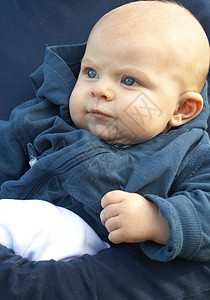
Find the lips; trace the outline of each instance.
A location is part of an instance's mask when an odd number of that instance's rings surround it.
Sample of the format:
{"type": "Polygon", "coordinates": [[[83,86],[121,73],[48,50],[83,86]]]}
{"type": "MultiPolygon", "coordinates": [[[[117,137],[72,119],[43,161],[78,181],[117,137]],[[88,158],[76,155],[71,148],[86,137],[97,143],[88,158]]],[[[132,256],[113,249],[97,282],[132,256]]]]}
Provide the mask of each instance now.
{"type": "Polygon", "coordinates": [[[94,117],[98,119],[102,119],[110,117],[110,116],[104,113],[97,109],[91,109],[90,112],[94,117]]]}

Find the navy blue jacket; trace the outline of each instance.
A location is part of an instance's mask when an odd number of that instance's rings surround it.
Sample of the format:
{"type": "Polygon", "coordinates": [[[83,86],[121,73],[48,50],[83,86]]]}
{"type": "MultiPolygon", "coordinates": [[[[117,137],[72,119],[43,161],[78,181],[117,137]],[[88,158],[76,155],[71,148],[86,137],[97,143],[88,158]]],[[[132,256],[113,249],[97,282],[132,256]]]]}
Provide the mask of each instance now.
{"type": "Polygon", "coordinates": [[[210,148],[209,137],[205,130],[207,126],[207,119],[209,115],[206,85],[203,91],[204,103],[204,108],[198,117],[186,124],[165,134],[161,134],[146,142],[124,148],[120,145],[107,145],[92,134],[85,130],[78,130],[71,121],[68,109],[69,96],[74,85],[79,71],[80,64],[85,48],[85,44],[80,45],[47,47],[44,63],[31,77],[37,97],[19,106],[13,111],[9,121],[0,121],[0,181],[1,187],[0,198],[31,199],[43,199],[57,205],[65,207],[75,212],[88,222],[102,238],[106,239],[107,231],[100,221],[99,215],[101,210],[100,202],[103,195],[110,190],[120,189],[129,192],[136,192],[157,204],[162,214],[169,221],[170,233],[166,247],[149,241],[140,244],[142,251],[152,259],[166,262],[173,259],[177,256],[189,260],[210,261],[210,230],[209,223],[210,201],[210,148]]]}

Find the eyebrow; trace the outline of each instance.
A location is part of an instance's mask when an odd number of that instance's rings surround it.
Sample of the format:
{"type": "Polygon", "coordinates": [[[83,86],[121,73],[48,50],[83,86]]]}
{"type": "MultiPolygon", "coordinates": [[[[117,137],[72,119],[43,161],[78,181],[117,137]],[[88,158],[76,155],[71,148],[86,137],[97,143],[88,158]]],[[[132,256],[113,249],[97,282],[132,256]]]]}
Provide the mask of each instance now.
{"type": "Polygon", "coordinates": [[[82,58],[81,63],[86,63],[90,64],[95,65],[94,61],[91,59],[87,58],[83,57],[85,58],[82,58]]]}

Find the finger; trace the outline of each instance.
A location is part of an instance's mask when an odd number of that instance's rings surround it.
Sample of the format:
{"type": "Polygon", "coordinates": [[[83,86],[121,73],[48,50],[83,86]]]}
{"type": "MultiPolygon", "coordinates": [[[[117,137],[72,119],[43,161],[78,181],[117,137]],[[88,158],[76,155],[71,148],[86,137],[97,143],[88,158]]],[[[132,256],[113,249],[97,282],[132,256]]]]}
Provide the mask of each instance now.
{"type": "Polygon", "coordinates": [[[101,211],[100,216],[102,224],[105,225],[106,221],[111,218],[115,217],[119,215],[119,211],[118,204],[111,204],[107,206],[101,211]]]}
{"type": "Polygon", "coordinates": [[[115,230],[114,230],[109,233],[108,237],[111,242],[115,244],[118,244],[123,242],[123,237],[121,231],[121,229],[119,228],[115,230]]]}
{"type": "Polygon", "coordinates": [[[105,226],[107,230],[109,233],[120,228],[119,220],[118,216],[110,218],[105,222],[105,226]]]}
{"type": "Polygon", "coordinates": [[[121,202],[123,195],[126,192],[124,192],[120,190],[113,190],[115,191],[111,191],[105,194],[102,198],[101,202],[101,206],[104,208],[109,205],[115,203],[117,203],[121,202]]]}

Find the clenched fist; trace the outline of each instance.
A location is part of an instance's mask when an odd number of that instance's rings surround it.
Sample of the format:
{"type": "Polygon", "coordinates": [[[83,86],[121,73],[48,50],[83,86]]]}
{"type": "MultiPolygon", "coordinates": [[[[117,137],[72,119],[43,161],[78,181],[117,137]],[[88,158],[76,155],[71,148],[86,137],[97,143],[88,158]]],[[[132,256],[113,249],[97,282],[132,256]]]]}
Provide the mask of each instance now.
{"type": "Polygon", "coordinates": [[[118,190],[114,190],[105,194],[101,201],[103,209],[100,216],[103,225],[105,226],[109,233],[109,240],[114,243],[129,242],[133,242],[133,243],[146,241],[147,240],[151,240],[161,244],[166,244],[169,233],[169,229],[167,220],[161,215],[157,206],[156,205],[140,195],[135,193],[130,193],[118,190]]]}

